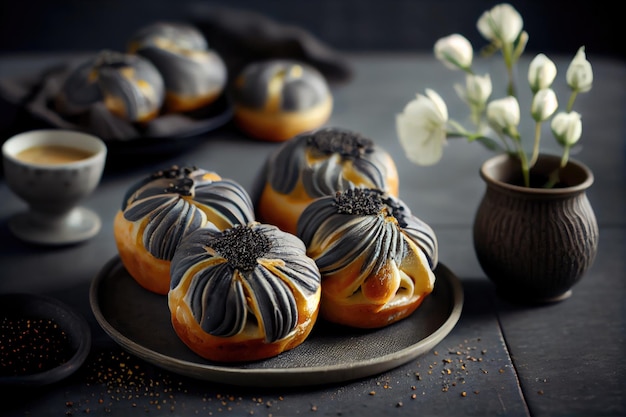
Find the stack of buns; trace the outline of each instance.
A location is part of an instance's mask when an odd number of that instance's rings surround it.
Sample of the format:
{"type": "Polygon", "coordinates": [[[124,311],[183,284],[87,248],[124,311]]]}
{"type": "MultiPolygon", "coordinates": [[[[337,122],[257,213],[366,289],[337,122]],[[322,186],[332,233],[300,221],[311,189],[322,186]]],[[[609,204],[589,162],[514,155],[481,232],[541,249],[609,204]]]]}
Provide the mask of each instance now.
{"type": "Polygon", "coordinates": [[[356,328],[373,329],[385,327],[409,317],[433,291],[438,260],[438,245],[434,231],[414,214],[398,196],[398,174],[391,156],[370,139],[350,130],[335,128],[324,128],[293,136],[269,155],[262,170],[254,199],[237,183],[209,170],[177,167],[155,173],[132,186],[126,194],[114,222],[114,233],[121,260],[131,276],[147,290],[166,296],[173,328],[180,339],[194,352],[207,359],[220,362],[237,362],[266,359],[298,346],[308,338],[319,316],[327,321],[356,328]]]}
{"type": "Polygon", "coordinates": [[[158,22],[142,28],[131,36],[127,50],[123,52],[103,50],[71,70],[60,89],[56,102],[56,109],[61,115],[74,116],[83,113],[93,104],[103,103],[112,114],[133,123],[144,123],[159,117],[162,113],[190,112],[209,105],[217,100],[226,88],[227,78],[226,66],[218,52],[210,48],[202,33],[193,26],[183,23],[158,22]]]}

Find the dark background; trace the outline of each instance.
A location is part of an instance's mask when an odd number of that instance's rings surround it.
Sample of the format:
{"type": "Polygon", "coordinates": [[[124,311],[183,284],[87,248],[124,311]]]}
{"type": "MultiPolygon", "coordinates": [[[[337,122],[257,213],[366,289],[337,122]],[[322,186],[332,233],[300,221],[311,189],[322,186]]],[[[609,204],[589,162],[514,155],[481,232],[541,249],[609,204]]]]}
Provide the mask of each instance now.
{"type": "MultiPolygon", "coordinates": [[[[461,33],[476,45],[484,43],[475,26],[480,14],[500,2],[473,0],[269,0],[265,1],[245,0],[200,1],[196,0],[12,0],[2,0],[0,8],[0,54],[30,51],[89,51],[107,48],[125,50],[126,40],[138,27],[159,20],[181,20],[202,19],[213,5],[219,5],[261,12],[279,23],[300,26],[334,49],[349,51],[374,50],[411,50],[418,51],[431,50],[437,38],[456,32],[461,33]]],[[[601,0],[510,1],[523,16],[526,29],[530,35],[527,51],[575,53],[579,46],[585,45],[588,57],[599,54],[626,58],[625,20],[618,8],[619,3],[601,0]]]]}

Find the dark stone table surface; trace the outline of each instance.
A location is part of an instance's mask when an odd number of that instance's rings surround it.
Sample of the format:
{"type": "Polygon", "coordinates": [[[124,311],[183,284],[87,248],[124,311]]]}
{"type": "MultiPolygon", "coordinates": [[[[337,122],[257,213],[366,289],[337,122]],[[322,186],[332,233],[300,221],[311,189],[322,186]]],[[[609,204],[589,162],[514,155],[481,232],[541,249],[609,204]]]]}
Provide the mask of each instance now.
{"type": "MultiPolygon", "coordinates": [[[[352,82],[332,87],[336,105],[328,125],[352,129],[372,138],[391,153],[399,166],[401,198],[434,229],[439,239],[440,261],[456,274],[463,286],[465,302],[460,320],[451,332],[432,350],[394,369],[359,380],[300,388],[238,387],[181,376],[152,365],[124,351],[98,326],[89,304],[89,284],[116,252],[111,223],[126,189],[141,176],[172,164],[205,166],[250,188],[266,156],[278,145],[245,138],[231,124],[192,141],[177,152],[154,155],[135,154],[109,163],[98,189],[83,204],[100,214],[104,226],[97,236],[84,243],[60,248],[36,247],[15,239],[7,227],[8,218],[25,207],[0,177],[0,293],[31,292],[52,295],[77,309],[90,322],[93,344],[87,363],[69,378],[51,386],[25,390],[7,388],[0,391],[0,416],[127,415],[355,416],[372,415],[399,416],[626,416],[626,366],[622,358],[626,349],[626,109],[626,62],[607,57],[589,56],[595,72],[592,92],[579,96],[577,106],[583,117],[583,137],[571,156],[586,163],[594,171],[595,183],[587,193],[598,219],[601,237],[596,261],[565,302],[536,306],[515,305],[499,298],[477,262],[472,245],[472,220],[484,189],[477,170],[491,154],[477,145],[451,139],[439,164],[429,167],[416,167],[405,157],[395,134],[395,116],[416,93],[432,87],[447,101],[451,117],[460,119],[467,113],[451,87],[463,77],[446,69],[430,55],[396,53],[350,54],[356,72],[352,82]],[[132,376],[120,371],[120,363],[137,370],[132,376]]],[[[0,57],[0,78],[33,72],[69,58],[62,54],[17,54],[0,57]]],[[[15,128],[12,111],[2,111],[2,126],[15,128]]],[[[485,66],[498,86],[500,66],[485,66]]],[[[562,78],[570,57],[556,57],[562,78]]],[[[542,150],[555,151],[548,130],[542,150]]],[[[525,69],[531,58],[525,56],[520,66],[525,69]]],[[[522,132],[532,132],[533,126],[522,126],[522,132]]],[[[565,91],[562,83],[554,89],[565,91]]]]}

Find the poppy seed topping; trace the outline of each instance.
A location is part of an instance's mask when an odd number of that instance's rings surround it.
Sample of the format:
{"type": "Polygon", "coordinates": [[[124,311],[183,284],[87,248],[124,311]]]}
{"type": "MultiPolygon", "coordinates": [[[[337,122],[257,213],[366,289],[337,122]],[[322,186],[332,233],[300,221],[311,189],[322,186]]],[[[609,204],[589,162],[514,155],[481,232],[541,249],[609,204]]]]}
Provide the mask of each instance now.
{"type": "Polygon", "coordinates": [[[360,158],[363,154],[373,152],[373,141],[353,132],[330,129],[326,129],[317,131],[307,138],[307,144],[315,148],[325,154],[330,154],[337,153],[346,158],[360,158]]]}
{"type": "Polygon", "coordinates": [[[193,179],[189,178],[189,175],[197,169],[196,167],[179,167],[175,165],[166,170],[159,170],[151,175],[152,180],[163,178],[175,180],[168,184],[168,187],[164,188],[163,193],[176,193],[185,196],[191,196],[191,190],[194,184],[193,179]]]}
{"type": "Polygon", "coordinates": [[[378,190],[357,188],[355,189],[349,189],[342,192],[337,192],[334,199],[334,204],[339,214],[366,215],[374,215],[379,213],[384,207],[384,202],[382,196],[382,192],[378,190]]]}
{"type": "Polygon", "coordinates": [[[233,266],[242,271],[251,271],[256,267],[258,258],[263,257],[269,252],[272,246],[270,240],[266,235],[246,226],[237,226],[225,230],[210,242],[210,246],[233,266]]]}

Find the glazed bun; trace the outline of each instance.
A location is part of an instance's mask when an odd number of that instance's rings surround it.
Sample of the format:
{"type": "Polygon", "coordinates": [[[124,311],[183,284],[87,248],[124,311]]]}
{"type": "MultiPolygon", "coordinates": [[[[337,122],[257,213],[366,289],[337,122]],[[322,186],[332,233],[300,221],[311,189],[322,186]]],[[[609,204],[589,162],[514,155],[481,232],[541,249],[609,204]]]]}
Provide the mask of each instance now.
{"type": "Polygon", "coordinates": [[[164,81],[160,73],[152,63],[143,57],[107,50],[103,50],[72,70],[61,87],[55,103],[58,112],[67,116],[75,116],[84,113],[93,105],[98,102],[102,102],[111,113],[130,122],[146,122],[158,116],[164,99],[164,81]]]}
{"type": "Polygon", "coordinates": [[[237,126],[244,132],[254,138],[270,141],[285,141],[300,133],[318,128],[328,120],[332,111],[333,100],[327,81],[318,70],[304,63],[295,60],[277,59],[254,62],[245,67],[235,80],[233,87],[234,116],[237,126]]]}
{"type": "Polygon", "coordinates": [[[128,48],[130,53],[135,53],[151,61],[160,72],[164,80],[166,92],[165,103],[165,110],[172,112],[184,112],[194,110],[212,103],[223,93],[227,80],[227,69],[220,55],[214,50],[210,49],[206,40],[200,31],[194,27],[183,23],[158,22],[142,28],[131,37],[128,48]]]}
{"type": "Polygon", "coordinates": [[[313,260],[306,255],[304,243],[295,236],[281,231],[274,226],[254,222],[221,231],[211,226],[195,230],[179,246],[171,262],[171,289],[167,297],[173,328],[181,340],[193,351],[206,359],[223,362],[241,362],[270,358],[299,345],[309,336],[318,316],[320,296],[320,274],[313,260]]]}
{"type": "Polygon", "coordinates": [[[399,180],[396,166],[390,155],[371,140],[357,133],[348,130],[329,127],[301,134],[284,143],[269,156],[257,181],[254,199],[256,204],[257,217],[260,221],[276,225],[284,231],[295,233],[298,218],[306,206],[317,198],[357,186],[380,189],[394,196],[398,195],[399,180]]]}
{"type": "Polygon", "coordinates": [[[237,224],[246,224],[254,219],[253,207],[250,198],[244,189],[234,181],[222,178],[216,173],[196,168],[175,167],[157,172],[133,185],[124,196],[122,206],[114,218],[114,236],[121,260],[130,275],[143,287],[150,291],[160,294],[167,294],[170,286],[170,262],[178,245],[191,232],[209,224],[219,229],[225,229],[237,224]]]}
{"type": "Polygon", "coordinates": [[[430,227],[412,214],[408,207],[401,201],[378,190],[355,188],[317,199],[306,208],[300,217],[297,234],[306,245],[308,255],[315,260],[322,276],[322,288],[320,316],[328,321],[357,328],[379,328],[387,326],[411,315],[433,290],[435,281],[433,270],[437,264],[438,249],[436,236],[430,227]]]}

